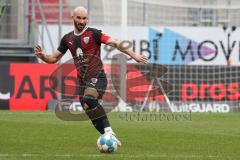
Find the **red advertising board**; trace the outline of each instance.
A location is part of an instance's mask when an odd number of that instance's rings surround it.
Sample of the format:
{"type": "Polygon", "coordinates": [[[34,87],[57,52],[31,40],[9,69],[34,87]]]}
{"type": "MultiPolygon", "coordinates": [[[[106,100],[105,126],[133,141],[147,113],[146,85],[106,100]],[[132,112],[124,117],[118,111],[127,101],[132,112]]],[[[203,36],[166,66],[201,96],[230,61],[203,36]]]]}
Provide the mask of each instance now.
{"type": "Polygon", "coordinates": [[[56,93],[51,92],[49,85],[49,79],[48,81],[49,76],[54,70],[56,67],[56,65],[51,65],[31,64],[11,64],[10,67],[10,75],[14,77],[14,92],[11,98],[10,97],[9,109],[12,110],[44,110],[46,109],[46,105],[48,100],[56,97],[56,93]]]}
{"type": "MultiPolygon", "coordinates": [[[[46,106],[49,100],[57,99],[59,94],[58,87],[59,81],[62,89],[60,94],[62,99],[72,99],[79,100],[77,88],[78,83],[77,74],[75,67],[71,64],[66,64],[59,73],[55,70],[59,68],[59,66],[55,64],[34,64],[15,63],[11,64],[0,64],[2,69],[0,72],[1,76],[0,81],[0,109],[21,110],[46,110],[46,106]],[[57,74],[61,74],[60,76],[57,74]]],[[[127,101],[143,101],[150,84],[150,80],[142,74],[142,72],[133,66],[129,66],[127,70],[127,82],[126,86],[127,94],[127,101]]],[[[105,69],[106,73],[110,75],[109,80],[108,87],[104,99],[111,101],[117,101],[116,95],[112,94],[112,91],[109,86],[111,82],[110,78],[112,78],[109,72],[112,72],[110,65],[105,65],[105,69]]],[[[159,91],[155,91],[157,92],[157,98],[159,101],[163,101],[163,97],[159,91]]],[[[119,73],[120,72],[116,72],[118,80],[120,80],[119,73]]],[[[151,92],[149,98],[151,100],[153,96],[151,92]]],[[[115,86],[115,90],[118,86],[115,86]]]]}

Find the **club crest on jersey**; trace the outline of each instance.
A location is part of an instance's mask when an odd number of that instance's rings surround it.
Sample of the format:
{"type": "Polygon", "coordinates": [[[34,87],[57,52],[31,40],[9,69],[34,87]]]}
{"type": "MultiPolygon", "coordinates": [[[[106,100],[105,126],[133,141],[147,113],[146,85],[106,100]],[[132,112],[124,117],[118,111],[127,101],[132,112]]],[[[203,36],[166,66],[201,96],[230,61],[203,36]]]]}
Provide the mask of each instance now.
{"type": "Polygon", "coordinates": [[[84,37],[83,40],[86,45],[89,41],[89,37],[84,37]]]}

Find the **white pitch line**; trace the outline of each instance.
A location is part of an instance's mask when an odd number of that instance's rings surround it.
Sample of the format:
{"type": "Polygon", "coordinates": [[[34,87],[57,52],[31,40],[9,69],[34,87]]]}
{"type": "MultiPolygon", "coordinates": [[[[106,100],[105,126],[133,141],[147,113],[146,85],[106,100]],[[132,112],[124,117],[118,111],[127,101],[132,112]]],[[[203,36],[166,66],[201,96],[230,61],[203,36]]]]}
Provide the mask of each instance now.
{"type": "MultiPolygon", "coordinates": [[[[186,159],[195,158],[207,158],[216,159],[223,158],[223,157],[211,155],[204,156],[198,155],[174,155],[156,154],[140,154],[136,155],[118,154],[112,154],[113,157],[126,158],[142,158],[146,157],[151,158],[182,158],[186,159]]],[[[93,157],[91,158],[98,157],[103,157],[106,155],[104,154],[81,154],[77,155],[65,154],[47,155],[41,154],[37,154],[25,153],[23,154],[0,154],[0,157],[35,157],[63,157],[67,158],[78,157],[93,157]]]]}
{"type": "Polygon", "coordinates": [[[0,154],[0,157],[8,157],[10,155],[8,154],[0,154]]]}

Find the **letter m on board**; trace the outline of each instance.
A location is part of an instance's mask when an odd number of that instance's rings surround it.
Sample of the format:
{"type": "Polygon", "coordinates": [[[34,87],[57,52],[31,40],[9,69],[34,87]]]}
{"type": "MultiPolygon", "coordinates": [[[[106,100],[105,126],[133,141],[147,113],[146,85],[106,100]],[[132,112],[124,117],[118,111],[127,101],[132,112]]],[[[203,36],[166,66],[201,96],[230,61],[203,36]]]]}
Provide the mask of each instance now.
{"type": "Polygon", "coordinates": [[[187,46],[185,52],[183,52],[180,45],[178,40],[176,40],[175,47],[172,59],[172,61],[175,61],[176,59],[177,53],[179,53],[181,57],[182,61],[184,61],[188,53],[192,54],[191,55],[191,58],[193,62],[195,59],[193,53],[192,46],[192,42],[191,40],[189,41],[187,46]]]}

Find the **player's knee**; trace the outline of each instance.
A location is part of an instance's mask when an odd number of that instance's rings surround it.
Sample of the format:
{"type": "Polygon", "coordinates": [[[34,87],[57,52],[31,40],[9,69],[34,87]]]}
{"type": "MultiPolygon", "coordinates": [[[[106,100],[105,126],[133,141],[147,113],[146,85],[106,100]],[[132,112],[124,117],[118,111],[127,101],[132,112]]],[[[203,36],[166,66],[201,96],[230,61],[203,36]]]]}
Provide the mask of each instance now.
{"type": "Polygon", "coordinates": [[[85,102],[83,105],[83,108],[85,111],[89,109],[89,107],[85,102]]]}
{"type": "MultiPolygon", "coordinates": [[[[87,108],[89,109],[97,107],[98,103],[98,98],[97,100],[94,96],[90,95],[84,95],[83,99],[83,103],[87,105],[88,107],[87,108]]],[[[85,105],[84,106],[85,108],[85,105]]]]}

